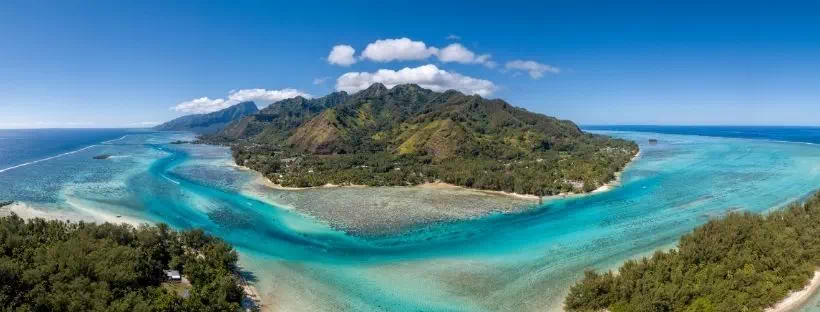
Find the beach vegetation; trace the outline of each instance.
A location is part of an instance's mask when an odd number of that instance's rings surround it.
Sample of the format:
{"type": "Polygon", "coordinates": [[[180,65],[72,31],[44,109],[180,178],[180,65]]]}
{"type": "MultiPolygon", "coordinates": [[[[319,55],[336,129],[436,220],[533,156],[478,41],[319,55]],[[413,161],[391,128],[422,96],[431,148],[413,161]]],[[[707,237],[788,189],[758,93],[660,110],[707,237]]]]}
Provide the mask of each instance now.
{"type": "Polygon", "coordinates": [[[568,311],[675,311],[762,311],[783,299],[791,292],[800,290],[807,284],[820,263],[820,192],[807,199],[766,215],[733,212],[724,218],[710,221],[681,238],[676,249],[655,252],[653,256],[625,262],[619,269],[602,273],[587,271],[582,279],[573,286],[565,300],[565,306],[568,311]]]}
{"type": "Polygon", "coordinates": [[[238,311],[244,290],[238,285],[236,262],[238,258],[236,251],[220,239],[206,234],[202,230],[174,231],[164,224],[135,227],[128,225],[100,224],[81,222],[76,223],[38,219],[25,220],[13,214],[0,219],[0,308],[4,311],[238,311]],[[186,297],[162,286],[167,278],[165,270],[179,270],[190,281],[191,287],[186,297]]]}

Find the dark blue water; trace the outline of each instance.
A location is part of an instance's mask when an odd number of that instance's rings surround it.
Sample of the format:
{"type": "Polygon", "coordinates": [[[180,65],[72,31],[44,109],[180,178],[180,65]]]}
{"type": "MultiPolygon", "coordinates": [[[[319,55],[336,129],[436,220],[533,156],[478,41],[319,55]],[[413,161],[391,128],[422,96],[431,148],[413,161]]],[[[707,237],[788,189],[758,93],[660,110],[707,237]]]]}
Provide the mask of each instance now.
{"type": "Polygon", "coordinates": [[[586,130],[632,131],[630,132],[649,132],[669,134],[692,135],[720,137],[737,138],[760,139],[777,141],[798,142],[820,144],[820,127],[776,126],[666,126],[644,125],[590,125],[581,127],[586,130]]]}
{"type": "Polygon", "coordinates": [[[73,151],[108,140],[117,139],[132,131],[124,129],[0,129],[0,170],[64,153],[73,151]]]}

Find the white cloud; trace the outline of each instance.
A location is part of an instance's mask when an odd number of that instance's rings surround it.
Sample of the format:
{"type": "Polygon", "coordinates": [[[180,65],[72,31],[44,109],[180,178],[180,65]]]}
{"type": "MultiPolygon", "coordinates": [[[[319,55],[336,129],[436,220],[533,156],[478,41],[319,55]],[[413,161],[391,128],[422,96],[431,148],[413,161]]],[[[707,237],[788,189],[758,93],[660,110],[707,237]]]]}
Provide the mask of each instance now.
{"type": "Polygon", "coordinates": [[[461,39],[461,37],[457,35],[453,34],[451,34],[446,37],[447,40],[452,40],[457,41],[461,39]]]}
{"type": "MultiPolygon", "coordinates": [[[[497,64],[491,60],[491,54],[484,54],[478,55],[462,45],[458,43],[453,43],[441,49],[431,46],[428,47],[423,41],[414,41],[408,38],[402,38],[398,39],[386,39],[378,40],[367,45],[359,58],[379,62],[403,61],[416,60],[425,60],[432,56],[436,56],[441,63],[447,63],[454,62],[464,64],[481,64],[489,68],[494,68],[497,64]]],[[[451,35],[446,38],[453,40],[459,36],[451,35]]]]}
{"type": "Polygon", "coordinates": [[[311,95],[298,90],[289,88],[278,90],[269,90],[259,88],[255,89],[244,89],[231,91],[227,99],[211,99],[208,97],[203,97],[183,102],[171,108],[174,111],[186,113],[207,113],[223,109],[241,102],[250,101],[254,101],[257,105],[262,104],[269,104],[278,101],[299,96],[307,98],[313,97],[311,95]]]}
{"type": "Polygon", "coordinates": [[[223,99],[211,99],[208,97],[202,97],[195,99],[191,100],[180,103],[172,108],[174,110],[178,112],[189,113],[204,113],[216,111],[231,106],[224,103],[227,102],[223,99]]]}
{"type": "Polygon", "coordinates": [[[354,57],[355,49],[349,45],[337,45],[332,48],[328,56],[327,60],[329,64],[334,64],[347,67],[357,62],[354,57]]]}
{"type": "Polygon", "coordinates": [[[360,58],[378,62],[402,61],[413,60],[424,60],[437,53],[438,49],[434,47],[428,47],[423,41],[413,41],[408,38],[401,38],[397,39],[388,39],[378,40],[372,43],[368,44],[362,53],[360,58]]]}
{"type": "Polygon", "coordinates": [[[314,78],[313,80],[313,84],[316,85],[320,85],[325,83],[330,77],[325,76],[325,77],[314,78]]]}
{"type": "Polygon", "coordinates": [[[259,104],[267,104],[282,100],[299,96],[307,98],[311,98],[311,95],[292,88],[288,88],[284,89],[278,90],[254,89],[244,89],[236,91],[232,91],[227,102],[238,103],[248,101],[253,101],[259,104]]]}
{"type": "Polygon", "coordinates": [[[560,74],[560,68],[544,64],[539,63],[534,61],[514,60],[506,63],[505,68],[506,70],[523,71],[527,71],[532,79],[538,79],[542,77],[544,73],[560,74]]]}
{"type": "Polygon", "coordinates": [[[365,72],[351,72],[344,74],[337,79],[336,90],[353,93],[367,88],[374,83],[381,83],[390,88],[396,85],[411,83],[417,84],[422,87],[436,91],[444,91],[450,89],[454,89],[467,94],[477,94],[483,96],[489,95],[498,89],[496,85],[490,81],[466,76],[454,72],[450,72],[443,70],[432,64],[412,68],[406,67],[397,71],[386,69],[381,69],[373,73],[365,72]]]}
{"type": "Polygon", "coordinates": [[[464,64],[483,64],[488,67],[492,68],[495,67],[496,63],[490,60],[491,56],[490,54],[477,55],[473,52],[462,45],[458,43],[453,43],[438,51],[437,55],[439,60],[444,63],[453,62],[464,64]]]}

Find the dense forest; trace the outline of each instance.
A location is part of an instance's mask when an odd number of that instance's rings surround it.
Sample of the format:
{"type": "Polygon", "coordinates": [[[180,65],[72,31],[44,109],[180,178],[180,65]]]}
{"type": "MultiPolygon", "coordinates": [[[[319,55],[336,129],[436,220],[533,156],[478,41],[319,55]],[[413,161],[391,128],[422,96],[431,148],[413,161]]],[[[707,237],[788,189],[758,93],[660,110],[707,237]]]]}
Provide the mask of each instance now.
{"type": "Polygon", "coordinates": [[[607,308],[610,312],[673,311],[727,311],[761,311],[786,297],[789,292],[803,289],[820,263],[820,192],[801,203],[796,203],[766,216],[749,213],[732,213],[723,219],[711,221],[681,238],[678,248],[664,252],[656,252],[652,257],[628,261],[615,272],[598,273],[587,271],[584,278],[572,287],[564,303],[568,311],[600,311],[607,308]]]}
{"type": "Polygon", "coordinates": [[[238,311],[244,290],[238,285],[236,274],[237,254],[230,245],[199,230],[177,232],[164,225],[134,227],[127,225],[72,223],[39,219],[24,220],[14,215],[0,218],[0,306],[3,311],[238,311]],[[173,290],[180,286],[166,282],[166,269],[179,270],[192,287],[184,295],[173,290]]]}
{"type": "Polygon", "coordinates": [[[491,100],[454,91],[434,92],[415,85],[399,85],[389,89],[378,83],[369,88],[351,95],[341,91],[316,99],[293,98],[275,103],[254,114],[232,123],[219,133],[202,137],[205,142],[231,145],[235,162],[260,172],[276,183],[286,186],[308,187],[329,184],[353,184],[377,186],[413,185],[426,182],[440,181],[474,188],[542,195],[592,190],[614,179],[615,173],[623,168],[639,150],[633,142],[583,132],[572,122],[530,112],[497,99],[491,100]]]}

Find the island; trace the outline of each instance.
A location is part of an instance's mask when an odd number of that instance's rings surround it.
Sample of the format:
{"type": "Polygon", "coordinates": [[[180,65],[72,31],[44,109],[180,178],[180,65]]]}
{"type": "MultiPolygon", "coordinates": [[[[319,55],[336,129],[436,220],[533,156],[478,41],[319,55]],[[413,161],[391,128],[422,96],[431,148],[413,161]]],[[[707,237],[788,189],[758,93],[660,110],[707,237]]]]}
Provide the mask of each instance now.
{"type": "Polygon", "coordinates": [[[584,132],[573,122],[530,112],[499,99],[487,99],[454,91],[436,92],[410,83],[389,88],[377,83],[357,93],[335,92],[323,97],[310,99],[298,97],[277,102],[253,114],[234,121],[218,132],[200,137],[201,142],[230,145],[236,164],[260,172],[276,186],[301,188],[324,186],[410,186],[431,183],[442,183],[475,189],[541,196],[592,191],[614,180],[617,174],[638,152],[638,146],[633,142],[584,132]]]}
{"type": "Polygon", "coordinates": [[[0,305],[3,310],[13,311],[237,311],[242,307],[243,293],[238,272],[236,251],[221,239],[205,234],[202,230],[174,231],[164,224],[146,225],[137,228],[124,224],[69,222],[36,218],[27,221],[13,214],[0,219],[0,274],[3,282],[0,288],[0,305]],[[170,276],[174,271],[178,276],[170,276]]]}
{"type": "Polygon", "coordinates": [[[568,311],[607,311],[614,312],[637,311],[762,311],[788,311],[806,299],[820,282],[820,230],[820,191],[802,202],[796,203],[767,215],[731,212],[726,218],[711,221],[681,238],[677,249],[656,253],[652,256],[626,262],[615,272],[599,273],[587,270],[583,279],[571,288],[564,305],[568,311]]]}

